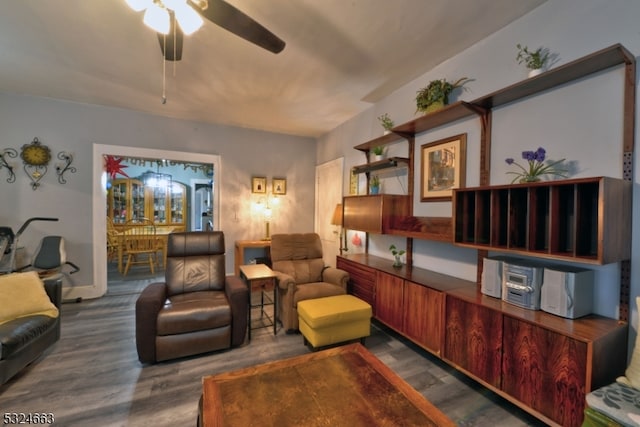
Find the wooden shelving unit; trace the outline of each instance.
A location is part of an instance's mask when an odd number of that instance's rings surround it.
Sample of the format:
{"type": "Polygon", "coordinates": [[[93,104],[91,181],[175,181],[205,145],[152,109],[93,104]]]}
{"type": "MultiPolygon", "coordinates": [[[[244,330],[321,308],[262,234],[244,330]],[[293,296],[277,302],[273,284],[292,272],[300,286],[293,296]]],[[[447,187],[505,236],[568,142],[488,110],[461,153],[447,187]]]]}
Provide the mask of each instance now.
{"type": "MultiPolygon", "coordinates": [[[[373,147],[409,140],[409,209],[405,216],[383,212],[375,223],[385,225],[367,231],[407,236],[407,264],[400,269],[392,269],[390,261],[364,254],[338,257],[337,265],[351,273],[350,291],[371,303],[376,318],[505,398],[549,424],[579,426],[583,417],[584,397],[588,392],[613,381],[625,367],[630,279],[632,193],[636,82],[635,57],[619,43],[469,102],[457,102],[393,128],[392,133],[353,147],[368,154],[373,147]],[[622,179],[600,177],[515,185],[489,186],[492,109],[562,86],[616,66],[624,66],[624,97],[622,179]],[[481,294],[477,284],[412,267],[413,238],[442,241],[478,249],[478,261],[490,250],[589,264],[621,263],[619,320],[590,315],[580,319],[570,320],[539,311],[527,310],[481,294]],[[480,119],[480,187],[454,190],[451,218],[412,217],[414,136],[432,129],[475,116],[480,119]],[[421,323],[428,314],[440,318],[421,323]],[[426,334],[434,340],[425,340],[426,325],[433,328],[426,334]]],[[[379,165],[369,164],[356,167],[357,173],[368,173],[379,165]]],[[[483,266],[478,262],[478,279],[483,266]]]]}

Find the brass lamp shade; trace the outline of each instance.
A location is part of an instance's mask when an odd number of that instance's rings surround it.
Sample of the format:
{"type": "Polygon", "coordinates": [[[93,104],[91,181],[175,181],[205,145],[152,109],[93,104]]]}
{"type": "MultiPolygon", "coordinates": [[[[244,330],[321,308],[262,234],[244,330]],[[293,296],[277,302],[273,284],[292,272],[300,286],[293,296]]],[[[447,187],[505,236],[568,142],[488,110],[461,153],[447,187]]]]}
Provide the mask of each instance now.
{"type": "Polygon", "coordinates": [[[342,226],[343,222],[343,215],[342,204],[338,203],[340,204],[337,204],[334,210],[331,222],[332,225],[337,225],[342,226]]]}

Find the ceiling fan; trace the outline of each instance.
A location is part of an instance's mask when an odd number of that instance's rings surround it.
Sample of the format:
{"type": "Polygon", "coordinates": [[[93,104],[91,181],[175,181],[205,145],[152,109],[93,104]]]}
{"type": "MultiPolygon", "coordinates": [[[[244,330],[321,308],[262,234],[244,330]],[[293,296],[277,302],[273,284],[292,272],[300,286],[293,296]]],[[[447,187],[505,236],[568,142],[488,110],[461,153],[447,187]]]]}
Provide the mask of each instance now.
{"type": "Polygon", "coordinates": [[[230,4],[222,0],[125,0],[133,10],[140,11],[146,9],[144,19],[145,24],[157,31],[161,50],[166,61],[181,61],[184,34],[190,34],[201,26],[204,18],[248,41],[269,51],[276,54],[282,51],[286,43],[260,24],[230,4]]]}

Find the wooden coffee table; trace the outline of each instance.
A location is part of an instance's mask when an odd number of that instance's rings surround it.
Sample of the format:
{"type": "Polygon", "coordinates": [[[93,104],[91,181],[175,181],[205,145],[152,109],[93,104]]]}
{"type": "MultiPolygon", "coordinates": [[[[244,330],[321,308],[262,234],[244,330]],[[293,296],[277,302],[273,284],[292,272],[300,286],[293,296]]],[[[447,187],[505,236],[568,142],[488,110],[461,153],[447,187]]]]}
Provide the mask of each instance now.
{"type": "Polygon", "coordinates": [[[221,426],[303,426],[308,427],[331,426],[456,426],[451,420],[364,347],[357,343],[203,378],[203,395],[201,405],[200,422],[204,427],[221,426]]]}

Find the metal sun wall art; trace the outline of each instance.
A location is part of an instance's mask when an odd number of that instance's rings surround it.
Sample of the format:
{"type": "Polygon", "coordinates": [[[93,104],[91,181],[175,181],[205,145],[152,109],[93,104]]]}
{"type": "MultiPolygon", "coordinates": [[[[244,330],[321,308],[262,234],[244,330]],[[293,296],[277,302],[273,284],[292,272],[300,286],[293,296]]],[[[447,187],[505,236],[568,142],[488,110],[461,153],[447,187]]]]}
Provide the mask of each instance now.
{"type": "MultiPolygon", "coordinates": [[[[31,181],[31,187],[34,191],[40,187],[42,178],[47,174],[52,155],[48,146],[42,144],[36,136],[30,144],[26,144],[21,147],[20,156],[23,162],[23,169],[31,181]]],[[[71,165],[74,159],[72,154],[68,152],[62,151],[57,154],[57,158],[64,162],[55,166],[59,184],[66,184],[65,173],[74,173],[78,170],[71,165]]],[[[8,160],[18,157],[18,150],[11,148],[6,148],[0,154],[0,169],[7,169],[8,175],[6,182],[11,183],[16,182],[15,165],[8,160]]]]}

